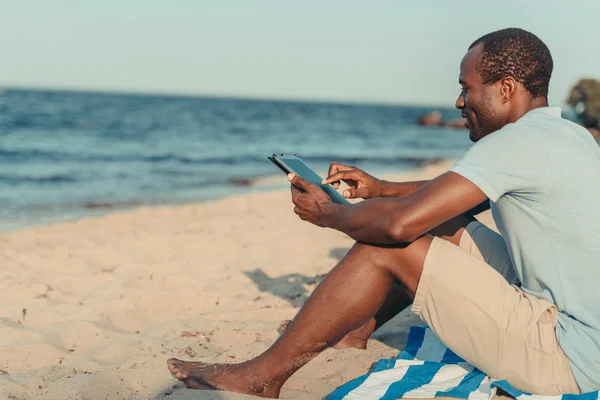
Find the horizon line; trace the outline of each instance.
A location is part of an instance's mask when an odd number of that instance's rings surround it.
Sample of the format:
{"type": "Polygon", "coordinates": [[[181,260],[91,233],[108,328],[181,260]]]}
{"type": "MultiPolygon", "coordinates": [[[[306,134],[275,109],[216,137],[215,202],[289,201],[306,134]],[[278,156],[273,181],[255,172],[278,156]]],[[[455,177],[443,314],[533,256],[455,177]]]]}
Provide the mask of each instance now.
{"type": "Polygon", "coordinates": [[[400,101],[396,102],[392,101],[370,100],[346,100],[331,98],[322,99],[303,97],[286,97],[263,95],[219,94],[209,93],[203,94],[199,93],[162,91],[138,91],[131,89],[99,88],[65,87],[26,85],[4,85],[0,83],[0,93],[8,91],[25,91],[52,92],[92,94],[110,94],[130,96],[148,96],[182,98],[192,98],[212,100],[267,101],[287,103],[311,103],[316,104],[339,105],[374,106],[387,107],[419,107],[437,109],[454,109],[454,104],[444,105],[431,103],[419,102],[410,103],[400,101]]]}

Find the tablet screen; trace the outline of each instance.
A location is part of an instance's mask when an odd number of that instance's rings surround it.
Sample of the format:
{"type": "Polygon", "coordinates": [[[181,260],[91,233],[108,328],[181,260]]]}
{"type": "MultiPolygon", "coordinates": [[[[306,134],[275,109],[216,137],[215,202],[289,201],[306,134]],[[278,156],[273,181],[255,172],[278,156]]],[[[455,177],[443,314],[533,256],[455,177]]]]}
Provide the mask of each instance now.
{"type": "Polygon", "coordinates": [[[302,161],[301,159],[297,158],[286,157],[281,159],[294,173],[307,181],[320,187],[325,191],[334,202],[341,204],[349,204],[348,200],[346,199],[330,185],[325,185],[321,184],[322,178],[302,161]]]}

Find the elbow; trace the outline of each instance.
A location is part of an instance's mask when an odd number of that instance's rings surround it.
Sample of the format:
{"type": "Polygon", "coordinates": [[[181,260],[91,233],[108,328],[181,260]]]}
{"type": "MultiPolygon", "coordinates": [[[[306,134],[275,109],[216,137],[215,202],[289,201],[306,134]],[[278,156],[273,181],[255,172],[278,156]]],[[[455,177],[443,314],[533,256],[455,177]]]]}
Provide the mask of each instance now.
{"type": "Polygon", "coordinates": [[[389,237],[392,243],[409,243],[414,241],[420,236],[413,228],[402,221],[398,221],[390,227],[389,233],[389,237]]]}

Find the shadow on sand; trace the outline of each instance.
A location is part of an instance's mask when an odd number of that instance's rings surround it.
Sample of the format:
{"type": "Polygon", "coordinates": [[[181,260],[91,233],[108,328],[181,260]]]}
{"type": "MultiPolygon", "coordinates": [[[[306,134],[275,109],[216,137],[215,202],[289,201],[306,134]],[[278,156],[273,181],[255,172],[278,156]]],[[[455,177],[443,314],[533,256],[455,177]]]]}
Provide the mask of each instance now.
{"type": "MultiPolygon", "coordinates": [[[[283,275],[278,277],[270,277],[262,269],[256,269],[244,272],[258,287],[261,291],[270,293],[287,301],[294,307],[301,307],[306,301],[314,288],[325,278],[326,274],[311,276],[296,273],[283,275]]],[[[406,309],[377,330],[371,338],[381,342],[389,346],[400,350],[404,349],[408,333],[408,326],[413,325],[423,325],[422,321],[408,309],[406,309]]],[[[339,261],[345,256],[349,249],[345,248],[335,248],[330,251],[329,256],[339,261]]]]}
{"type": "MultiPolygon", "coordinates": [[[[257,286],[260,291],[267,292],[279,297],[287,301],[294,307],[300,307],[305,303],[313,289],[323,280],[326,274],[320,274],[312,276],[296,273],[283,275],[278,277],[270,277],[262,269],[258,268],[253,270],[244,272],[257,286]]],[[[330,252],[329,256],[339,262],[345,255],[349,249],[345,248],[333,248],[330,252]]]]}

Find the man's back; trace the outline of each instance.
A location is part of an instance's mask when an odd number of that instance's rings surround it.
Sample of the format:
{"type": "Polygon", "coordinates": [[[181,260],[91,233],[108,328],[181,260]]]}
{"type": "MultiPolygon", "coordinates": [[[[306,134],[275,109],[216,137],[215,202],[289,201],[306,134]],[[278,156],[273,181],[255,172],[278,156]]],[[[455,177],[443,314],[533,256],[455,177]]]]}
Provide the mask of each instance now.
{"type": "Polygon", "coordinates": [[[525,292],[551,301],[557,305],[560,312],[556,330],[559,343],[570,360],[575,377],[584,391],[600,386],[600,312],[600,294],[596,286],[600,279],[600,230],[597,225],[600,220],[600,181],[596,175],[600,168],[600,148],[585,129],[560,117],[560,109],[546,107],[531,111],[513,124],[508,125],[478,142],[454,169],[477,184],[490,198],[495,221],[506,242],[516,271],[525,292]]]}

